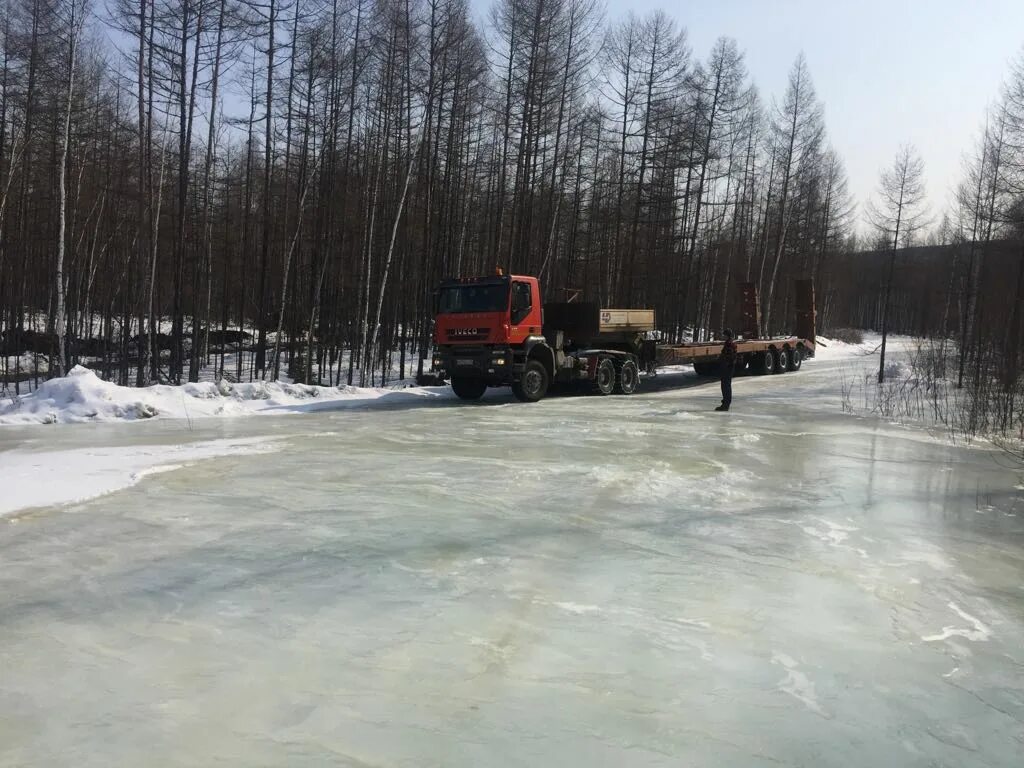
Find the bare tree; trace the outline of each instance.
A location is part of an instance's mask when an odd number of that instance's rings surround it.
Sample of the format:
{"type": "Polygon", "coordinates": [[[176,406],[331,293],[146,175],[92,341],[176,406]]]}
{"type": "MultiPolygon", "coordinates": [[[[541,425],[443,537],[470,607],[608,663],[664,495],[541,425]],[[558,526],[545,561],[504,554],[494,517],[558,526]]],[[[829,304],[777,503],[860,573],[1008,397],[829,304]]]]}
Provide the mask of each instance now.
{"type": "Polygon", "coordinates": [[[880,384],[884,381],[886,348],[891,295],[894,269],[899,246],[907,247],[926,223],[924,176],[924,165],[913,146],[905,144],[898,151],[892,165],[881,173],[877,195],[868,206],[867,213],[869,221],[878,233],[879,237],[889,244],[890,255],[882,305],[881,327],[882,335],[878,379],[880,384]]]}
{"type": "Polygon", "coordinates": [[[780,169],[780,190],[777,197],[778,203],[774,256],[765,294],[765,329],[772,332],[772,315],[777,279],[792,221],[794,178],[811,168],[807,158],[820,148],[824,133],[824,122],[822,108],[816,97],[805,56],[801,53],[791,69],[786,93],[783,102],[776,106],[772,122],[773,140],[778,148],[778,161],[780,169]]]}
{"type": "Polygon", "coordinates": [[[61,139],[57,172],[58,197],[57,206],[58,229],[56,243],[55,293],[56,297],[55,328],[57,343],[54,371],[57,375],[63,375],[69,359],[67,344],[65,303],[66,299],[66,285],[64,271],[65,251],[67,236],[67,166],[71,140],[72,113],[78,62],[78,46],[86,16],[86,0],[70,0],[66,8],[60,9],[66,16],[66,26],[61,32],[66,42],[67,58],[64,73],[65,96],[63,106],[61,139]]]}

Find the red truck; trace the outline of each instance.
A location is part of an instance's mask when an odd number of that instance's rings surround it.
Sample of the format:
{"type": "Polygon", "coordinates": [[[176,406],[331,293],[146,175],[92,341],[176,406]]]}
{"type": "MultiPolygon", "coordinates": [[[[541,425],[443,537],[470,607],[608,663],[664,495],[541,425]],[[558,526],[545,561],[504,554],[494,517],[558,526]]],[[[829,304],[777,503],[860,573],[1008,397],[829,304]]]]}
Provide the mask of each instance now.
{"type": "MultiPolygon", "coordinates": [[[[640,384],[642,372],[651,373],[661,365],[692,364],[699,375],[717,375],[721,342],[663,344],[656,330],[654,310],[604,308],[585,302],[542,303],[538,278],[500,273],[490,276],[443,280],[435,293],[434,353],[430,373],[420,377],[420,384],[440,384],[449,379],[456,396],[466,400],[480,399],[488,387],[510,387],[519,401],[536,402],[544,397],[553,383],[582,385],[603,395],[634,393],[640,384]]],[[[736,371],[766,374],[800,370],[803,359],[814,354],[814,323],[813,290],[810,281],[797,281],[797,336],[761,338],[758,300],[754,284],[742,284],[744,326],[737,341],[736,371]]]]}

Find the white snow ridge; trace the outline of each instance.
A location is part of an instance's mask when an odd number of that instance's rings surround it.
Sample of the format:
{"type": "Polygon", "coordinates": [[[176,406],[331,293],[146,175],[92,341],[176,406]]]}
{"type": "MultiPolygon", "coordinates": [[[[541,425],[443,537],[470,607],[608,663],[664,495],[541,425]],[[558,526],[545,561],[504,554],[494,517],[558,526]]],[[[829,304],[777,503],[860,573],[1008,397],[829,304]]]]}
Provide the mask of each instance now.
{"type": "Polygon", "coordinates": [[[92,370],[76,365],[67,376],[46,381],[33,393],[19,397],[0,399],[0,425],[122,421],[156,418],[189,419],[199,417],[232,417],[258,413],[271,414],[329,409],[373,401],[384,397],[413,398],[448,396],[448,390],[417,388],[396,389],[382,388],[331,387],[260,381],[235,384],[226,381],[193,383],[177,386],[157,385],[141,388],[124,387],[102,380],[92,370]]]}

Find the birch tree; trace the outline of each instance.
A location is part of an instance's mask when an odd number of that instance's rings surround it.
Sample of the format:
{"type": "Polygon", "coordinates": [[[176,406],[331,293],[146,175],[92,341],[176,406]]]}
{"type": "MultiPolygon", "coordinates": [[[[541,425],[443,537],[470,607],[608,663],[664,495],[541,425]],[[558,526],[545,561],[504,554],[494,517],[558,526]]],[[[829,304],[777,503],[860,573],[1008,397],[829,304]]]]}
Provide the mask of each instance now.
{"type": "Polygon", "coordinates": [[[78,62],[78,47],[87,12],[86,0],[70,0],[65,7],[58,10],[59,15],[66,15],[66,23],[61,33],[66,45],[66,63],[64,71],[65,92],[61,120],[61,134],[57,173],[57,226],[55,284],[56,307],[54,312],[57,343],[54,371],[59,377],[67,370],[68,358],[65,305],[66,299],[66,286],[64,268],[67,234],[67,167],[72,137],[72,118],[78,62]]]}

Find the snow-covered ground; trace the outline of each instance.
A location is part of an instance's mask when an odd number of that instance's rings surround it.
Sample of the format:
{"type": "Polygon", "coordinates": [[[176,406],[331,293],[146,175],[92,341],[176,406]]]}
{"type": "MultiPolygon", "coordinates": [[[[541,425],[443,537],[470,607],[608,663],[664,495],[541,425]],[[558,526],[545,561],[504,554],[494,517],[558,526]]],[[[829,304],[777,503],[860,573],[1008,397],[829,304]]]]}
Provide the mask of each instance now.
{"type": "MultiPolygon", "coordinates": [[[[454,397],[449,387],[401,387],[384,388],[326,387],[262,381],[232,384],[224,380],[175,386],[123,387],[100,379],[95,373],[79,365],[64,377],[44,382],[35,392],[19,397],[0,399],[0,430],[12,426],[176,420],[187,424],[190,431],[197,420],[322,412],[359,407],[401,407],[450,400],[454,397]]],[[[101,448],[52,450],[31,454],[3,453],[7,492],[0,500],[0,516],[32,506],[43,506],[81,501],[135,484],[147,474],[232,452],[239,447],[223,441],[189,441],[171,446],[157,445],[129,449],[101,448]]],[[[868,357],[878,347],[875,338],[856,346],[826,339],[819,347],[816,359],[807,363],[810,369],[829,361],[841,361],[844,375],[863,366],[866,372],[874,364],[868,357]]],[[[818,373],[808,392],[804,378],[768,379],[771,387],[791,396],[829,402],[834,377],[818,373]]],[[[647,380],[645,388],[654,390],[699,384],[689,365],[663,369],[656,378],[647,380]]],[[[510,400],[507,389],[489,392],[487,401],[510,400]]],[[[738,391],[749,386],[746,379],[737,379],[738,391]]]]}
{"type": "MultiPolygon", "coordinates": [[[[304,413],[313,410],[329,410],[387,399],[389,403],[427,398],[448,398],[452,396],[449,387],[412,387],[403,383],[392,387],[335,387],[294,384],[286,381],[259,381],[247,383],[230,383],[224,379],[177,386],[157,385],[142,388],[124,387],[105,381],[83,366],[77,366],[65,377],[44,382],[37,390],[19,397],[0,398],[0,425],[122,421],[145,419],[193,419],[207,417],[233,417],[258,414],[304,413]]],[[[871,339],[858,346],[826,339],[819,347],[816,359],[807,363],[813,368],[816,362],[842,360],[857,364],[877,347],[877,340],[871,339]]],[[[663,369],[662,374],[693,375],[690,366],[663,369]]],[[[793,386],[781,388],[791,393],[793,386]]],[[[865,371],[872,365],[866,362],[865,371]]]]}
{"type": "Polygon", "coordinates": [[[275,414],[339,408],[387,398],[392,401],[450,396],[448,388],[390,388],[328,387],[264,381],[232,384],[223,379],[218,383],[202,382],[177,386],[157,385],[142,388],[124,387],[103,380],[87,368],[77,365],[64,377],[45,382],[35,391],[25,396],[0,399],[0,425],[124,421],[159,418],[188,420],[207,417],[233,417],[257,414],[275,414]]]}
{"type": "Polygon", "coordinates": [[[0,428],[0,489],[28,489],[0,525],[0,765],[682,766],[1019,766],[1024,734],[1024,520],[1019,506],[1020,471],[989,450],[954,446],[912,427],[843,413],[839,372],[878,364],[870,342],[854,349],[830,344],[798,374],[736,379],[733,412],[716,414],[717,385],[685,372],[663,372],[632,397],[559,397],[525,407],[499,391],[470,406],[433,393],[398,393],[361,401],[304,397],[253,418],[200,418],[173,418],[69,424],[15,424],[0,428]],[[107,485],[69,497],[54,490],[97,480],[88,463],[110,469],[107,485]]]}

